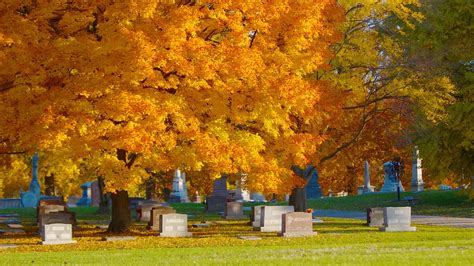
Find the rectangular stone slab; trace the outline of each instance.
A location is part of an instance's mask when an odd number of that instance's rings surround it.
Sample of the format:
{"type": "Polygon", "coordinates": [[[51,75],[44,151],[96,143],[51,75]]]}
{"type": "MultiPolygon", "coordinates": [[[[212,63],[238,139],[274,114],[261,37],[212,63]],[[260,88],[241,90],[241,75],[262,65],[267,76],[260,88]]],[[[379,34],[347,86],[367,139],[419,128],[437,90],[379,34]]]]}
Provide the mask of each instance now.
{"type": "Polygon", "coordinates": [[[265,232],[281,232],[282,230],[282,214],[290,212],[294,212],[294,207],[292,206],[263,206],[261,213],[261,224],[260,231],[265,232]]]}
{"type": "Polygon", "coordinates": [[[159,237],[187,237],[192,236],[192,233],[188,232],[187,227],[187,215],[174,213],[172,214],[166,214],[160,215],[160,228],[159,237]]]}
{"type": "Polygon", "coordinates": [[[282,214],[282,232],[278,235],[286,237],[298,237],[313,236],[317,233],[313,232],[312,223],[312,217],[311,213],[301,212],[293,212],[287,213],[282,214]]]}
{"type": "Polygon", "coordinates": [[[109,241],[107,242],[114,241],[126,241],[135,240],[136,238],[132,236],[106,236],[108,237],[103,237],[102,240],[105,241],[109,241]]]}

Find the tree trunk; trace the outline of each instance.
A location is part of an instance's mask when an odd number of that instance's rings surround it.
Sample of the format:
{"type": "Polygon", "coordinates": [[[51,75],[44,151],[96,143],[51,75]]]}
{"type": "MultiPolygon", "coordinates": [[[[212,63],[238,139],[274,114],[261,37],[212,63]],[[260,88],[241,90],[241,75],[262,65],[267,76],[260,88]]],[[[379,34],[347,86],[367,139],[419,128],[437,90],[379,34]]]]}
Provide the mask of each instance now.
{"type": "Polygon", "coordinates": [[[107,231],[110,232],[127,232],[131,224],[131,216],[129,208],[129,201],[128,192],[124,190],[121,190],[111,195],[112,201],[112,218],[107,231]]]}
{"type": "Polygon", "coordinates": [[[100,197],[98,212],[98,213],[103,214],[108,214],[109,212],[109,202],[110,198],[108,197],[107,193],[104,193],[105,189],[105,185],[104,178],[101,176],[99,176],[97,182],[98,180],[98,184],[100,197]]]}
{"type": "Polygon", "coordinates": [[[306,193],[305,188],[294,188],[289,198],[289,205],[294,207],[295,212],[306,212],[307,208],[306,201],[306,193]]]}

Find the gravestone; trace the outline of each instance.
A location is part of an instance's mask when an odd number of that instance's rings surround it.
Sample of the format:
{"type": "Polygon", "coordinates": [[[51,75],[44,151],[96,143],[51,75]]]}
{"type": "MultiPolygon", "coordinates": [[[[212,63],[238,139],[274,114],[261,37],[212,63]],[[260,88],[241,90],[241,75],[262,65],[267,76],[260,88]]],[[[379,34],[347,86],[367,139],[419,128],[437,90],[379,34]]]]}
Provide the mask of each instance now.
{"type": "Polygon", "coordinates": [[[225,211],[224,215],[225,219],[242,219],[246,218],[246,217],[243,212],[243,203],[241,202],[227,202],[225,211]]]}
{"type": "Polygon", "coordinates": [[[261,215],[261,211],[263,206],[252,206],[251,209],[251,225],[255,228],[259,228],[261,225],[261,220],[260,222],[261,215]]]}
{"type": "Polygon", "coordinates": [[[42,216],[43,216],[46,214],[56,212],[67,211],[67,207],[63,205],[53,204],[50,204],[46,205],[41,205],[37,207],[37,222],[39,226],[41,223],[42,216]]]}
{"type": "Polygon", "coordinates": [[[279,234],[280,236],[289,237],[300,237],[313,236],[318,233],[313,232],[312,224],[313,225],[311,213],[301,212],[291,212],[289,213],[284,213],[282,216],[282,230],[279,234]]]}
{"type": "Polygon", "coordinates": [[[367,209],[367,225],[373,227],[382,227],[384,222],[384,208],[380,207],[375,207],[377,208],[371,208],[367,209]]]}
{"type": "Polygon", "coordinates": [[[187,214],[179,214],[176,213],[172,214],[164,214],[160,215],[160,230],[159,237],[188,237],[192,236],[192,233],[188,232],[187,223],[187,214]]]}
{"type": "Polygon", "coordinates": [[[92,200],[92,192],[91,185],[92,187],[92,182],[85,182],[80,186],[82,190],[82,196],[76,204],[78,206],[91,206],[92,200]]]}
{"type": "Polygon", "coordinates": [[[102,238],[103,241],[111,242],[114,241],[129,241],[137,239],[133,236],[107,236],[102,238]]]}
{"type": "Polygon", "coordinates": [[[155,207],[151,210],[150,215],[150,221],[148,224],[147,229],[156,231],[160,230],[160,216],[164,214],[177,213],[175,212],[177,211],[172,208],[168,207],[164,207],[160,206],[161,207],[155,207]]]}
{"type": "Polygon", "coordinates": [[[400,180],[397,179],[396,171],[395,168],[395,164],[396,162],[389,161],[389,162],[384,163],[384,183],[382,188],[381,188],[380,192],[397,192],[397,188],[399,185],[400,189],[400,193],[404,191],[403,186],[400,180]]]}
{"type": "Polygon", "coordinates": [[[72,224],[67,224],[56,223],[52,224],[47,224],[43,225],[41,236],[43,245],[47,245],[66,244],[76,243],[76,241],[72,239],[72,224]]]}
{"type": "Polygon", "coordinates": [[[380,227],[380,231],[391,232],[416,231],[416,227],[411,227],[411,207],[384,207],[384,222],[383,227],[380,227]]]}
{"type": "Polygon", "coordinates": [[[185,202],[189,202],[188,195],[187,196],[186,176],[184,172],[182,172],[178,169],[177,169],[174,176],[173,183],[172,185],[173,189],[170,195],[168,202],[175,203],[185,202]]]}
{"type": "Polygon", "coordinates": [[[282,228],[282,215],[285,213],[294,212],[294,206],[263,206],[261,210],[261,217],[260,219],[261,223],[260,227],[260,231],[265,232],[281,232],[282,228]]]}
{"type": "Polygon", "coordinates": [[[237,180],[235,184],[236,188],[228,191],[230,201],[241,201],[243,200],[242,191],[240,186],[240,182],[237,180]]]}
{"type": "Polygon", "coordinates": [[[368,161],[365,161],[364,166],[364,185],[359,187],[358,189],[358,193],[359,195],[361,194],[370,193],[374,192],[374,186],[371,186],[370,183],[370,172],[369,165],[368,161]]]}
{"type": "Polygon", "coordinates": [[[99,186],[98,181],[93,181],[91,184],[91,204],[90,206],[94,207],[98,207],[100,204],[101,198],[101,194],[99,186]]]}
{"type": "Polygon", "coordinates": [[[222,176],[222,177],[214,181],[213,186],[213,190],[211,194],[211,195],[206,197],[206,210],[210,212],[224,212],[225,210],[226,203],[229,196],[228,194],[227,185],[227,178],[226,176],[222,176]]]}
{"type": "Polygon", "coordinates": [[[158,207],[162,206],[162,204],[158,202],[154,201],[143,201],[138,204],[137,208],[138,220],[142,222],[149,222],[150,220],[150,214],[152,209],[158,207]]]}
{"type": "Polygon", "coordinates": [[[200,196],[198,191],[196,191],[195,194],[193,201],[195,203],[200,203],[202,202],[201,197],[202,196],[200,196]]]}
{"type": "MultiPolygon", "coordinates": [[[[318,173],[316,169],[313,169],[313,171],[310,177],[308,182],[305,187],[306,193],[306,198],[309,199],[314,199],[321,198],[322,195],[320,186],[318,182],[318,177],[319,179],[318,173]]],[[[308,166],[308,168],[304,171],[306,172],[304,176],[308,176],[310,172],[314,166],[308,166]]]]}
{"type": "Polygon", "coordinates": [[[33,208],[37,207],[41,194],[40,185],[38,179],[38,160],[39,158],[37,153],[35,153],[32,158],[32,179],[29,186],[29,191],[20,193],[20,195],[22,207],[30,208],[33,207],[33,208]]]}
{"type": "Polygon", "coordinates": [[[419,192],[424,190],[424,183],[422,177],[422,171],[421,164],[422,160],[419,155],[419,151],[417,146],[414,147],[414,148],[412,164],[412,170],[411,191],[414,192],[419,192]]]}

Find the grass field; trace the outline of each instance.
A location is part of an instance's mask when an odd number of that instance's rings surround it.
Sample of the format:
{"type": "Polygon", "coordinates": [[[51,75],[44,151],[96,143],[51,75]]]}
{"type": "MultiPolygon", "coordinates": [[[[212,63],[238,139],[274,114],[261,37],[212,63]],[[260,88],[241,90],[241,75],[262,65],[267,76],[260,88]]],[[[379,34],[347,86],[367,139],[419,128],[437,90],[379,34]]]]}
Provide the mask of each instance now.
{"type": "Polygon", "coordinates": [[[38,245],[39,237],[33,234],[34,228],[27,228],[30,232],[21,237],[8,234],[0,239],[0,243],[13,243],[21,245],[14,249],[0,251],[0,264],[5,265],[46,264],[50,265],[71,264],[143,265],[160,264],[170,265],[211,264],[278,264],[292,265],[309,264],[373,264],[393,265],[402,263],[431,265],[438,264],[469,265],[474,257],[474,231],[470,229],[457,229],[444,227],[422,226],[417,225],[417,232],[403,233],[386,233],[362,225],[361,221],[345,219],[324,219],[324,223],[315,225],[314,230],[318,232],[318,236],[303,238],[282,238],[273,233],[256,232],[242,220],[238,221],[217,221],[208,228],[190,228],[193,238],[179,238],[173,239],[157,237],[154,233],[143,230],[145,224],[135,224],[130,235],[136,236],[136,241],[104,242],[100,240],[106,233],[92,225],[81,224],[73,235],[78,244],[68,245],[46,246],[38,245]],[[241,235],[252,235],[261,236],[263,240],[249,241],[237,239],[241,235]]]}
{"type": "MultiPolygon", "coordinates": [[[[102,237],[108,235],[105,230],[96,228],[96,224],[105,224],[109,219],[108,215],[96,214],[96,208],[71,208],[77,215],[79,227],[74,230],[74,238],[78,244],[49,246],[38,245],[40,238],[34,225],[35,217],[35,209],[17,209],[1,210],[2,213],[19,213],[27,233],[9,233],[0,235],[0,244],[17,244],[17,248],[0,250],[0,265],[21,265],[30,264],[47,265],[84,264],[107,265],[153,265],[157,264],[172,265],[220,265],[225,264],[240,265],[300,265],[329,264],[398,265],[402,264],[417,265],[471,265],[474,258],[474,229],[469,229],[416,225],[417,232],[386,233],[364,225],[364,221],[347,219],[323,218],[324,223],[314,225],[313,230],[318,232],[318,236],[302,238],[283,238],[274,233],[264,233],[253,230],[246,220],[223,221],[218,215],[205,213],[203,204],[173,204],[179,213],[186,213],[190,215],[189,224],[206,220],[211,226],[207,228],[190,228],[193,238],[160,238],[153,232],[145,230],[145,223],[134,223],[129,235],[136,236],[135,240],[127,241],[107,242],[101,241],[102,237]],[[261,236],[262,240],[243,240],[236,238],[243,235],[261,236]]],[[[420,200],[414,208],[415,213],[438,215],[454,215],[472,217],[473,206],[465,195],[459,191],[427,192],[414,194],[420,200]]],[[[367,207],[384,206],[398,206],[394,201],[396,194],[375,194],[356,197],[330,198],[309,201],[309,206],[315,209],[332,209],[362,211],[367,207]]]]}
{"type": "Polygon", "coordinates": [[[397,202],[397,193],[375,193],[356,196],[326,198],[308,201],[308,206],[316,210],[319,209],[344,210],[349,211],[360,211],[365,212],[367,208],[373,207],[402,206],[410,206],[409,202],[403,200],[404,197],[410,196],[418,200],[412,207],[412,214],[440,216],[450,216],[474,218],[474,200],[470,199],[466,191],[458,190],[456,191],[427,191],[419,193],[405,192],[401,193],[401,197],[402,201],[397,202]]]}

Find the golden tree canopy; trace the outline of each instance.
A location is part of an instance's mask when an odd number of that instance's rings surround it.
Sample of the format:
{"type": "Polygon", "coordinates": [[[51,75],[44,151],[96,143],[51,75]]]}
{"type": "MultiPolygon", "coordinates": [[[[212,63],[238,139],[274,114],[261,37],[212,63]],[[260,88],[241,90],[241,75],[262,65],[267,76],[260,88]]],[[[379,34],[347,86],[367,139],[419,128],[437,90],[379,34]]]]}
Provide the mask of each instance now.
{"type": "Polygon", "coordinates": [[[125,189],[143,180],[147,168],[166,171],[177,167],[197,171],[205,169],[209,174],[247,172],[250,186],[270,191],[287,190],[297,180],[291,175],[290,166],[294,164],[305,165],[325,136],[320,132],[334,108],[324,107],[324,100],[332,97],[331,89],[325,82],[308,79],[308,75],[325,68],[332,55],[330,45],[341,38],[337,25],[345,14],[334,0],[296,1],[182,1],[65,1],[31,1],[11,0],[0,3],[0,110],[3,119],[0,131],[1,144],[18,151],[53,153],[58,151],[75,160],[83,160],[105,178],[109,190],[125,189]]]}

